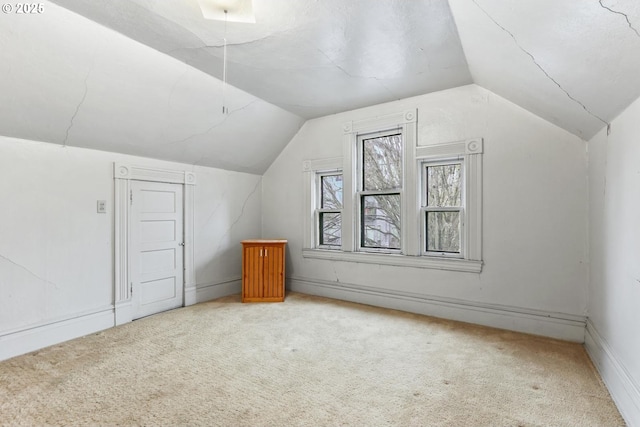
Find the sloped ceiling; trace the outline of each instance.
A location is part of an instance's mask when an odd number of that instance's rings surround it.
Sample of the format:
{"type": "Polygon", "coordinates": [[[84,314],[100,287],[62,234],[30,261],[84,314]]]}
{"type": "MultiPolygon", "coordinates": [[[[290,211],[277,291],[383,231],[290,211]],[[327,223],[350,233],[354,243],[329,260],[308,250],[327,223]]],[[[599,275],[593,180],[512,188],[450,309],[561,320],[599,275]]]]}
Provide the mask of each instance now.
{"type": "MultiPolygon", "coordinates": [[[[228,64],[228,80],[233,85],[304,118],[312,118],[411,96],[468,84],[472,81],[447,1],[365,0],[253,0],[256,24],[227,22],[228,64]]],[[[84,0],[53,0],[57,3],[217,78],[222,79],[223,42],[225,35],[225,22],[204,20],[196,0],[167,1],[163,0],[113,0],[88,2],[84,0]]]]}
{"type": "Polygon", "coordinates": [[[3,59],[0,63],[0,135],[55,143],[63,146],[77,146],[262,174],[303,123],[304,119],[239,89],[229,87],[227,91],[229,114],[221,114],[221,81],[186,64],[130,39],[52,3],[45,3],[44,13],[32,16],[0,14],[0,51],[3,59]]]}
{"type": "Polygon", "coordinates": [[[73,146],[87,147],[262,174],[307,118],[312,118],[396,99],[476,83],[587,140],[640,95],[640,4],[635,0],[449,0],[253,0],[257,24],[227,23],[229,83],[225,98],[229,113],[222,114],[222,47],[226,23],[202,19],[196,0],[57,0],[45,3],[42,15],[0,14],[0,94],[0,134],[73,146]]]}
{"type": "Polygon", "coordinates": [[[633,0],[533,0],[519,1],[489,0],[449,0],[455,18],[474,82],[587,140],[605,126],[640,95],[640,2],[633,0]]]}

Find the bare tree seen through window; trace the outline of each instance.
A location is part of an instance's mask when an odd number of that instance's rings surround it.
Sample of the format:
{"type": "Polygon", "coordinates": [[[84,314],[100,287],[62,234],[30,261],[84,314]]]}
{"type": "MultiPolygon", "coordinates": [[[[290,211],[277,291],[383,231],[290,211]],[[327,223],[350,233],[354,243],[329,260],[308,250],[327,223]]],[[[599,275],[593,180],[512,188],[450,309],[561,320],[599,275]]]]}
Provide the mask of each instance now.
{"type": "Polygon", "coordinates": [[[320,176],[320,196],[319,227],[320,227],[319,240],[320,245],[329,246],[341,246],[342,217],[341,210],[343,206],[343,178],[340,173],[335,175],[324,175],[320,176]]]}
{"type": "MultiPolygon", "coordinates": [[[[381,136],[360,139],[361,167],[359,190],[361,219],[361,246],[366,248],[401,249],[401,197],[403,170],[402,157],[402,134],[390,134],[381,136]]],[[[424,216],[425,214],[426,248],[427,252],[461,253],[462,189],[462,162],[454,162],[450,164],[442,163],[425,166],[426,179],[424,216]]],[[[319,174],[320,197],[318,213],[319,241],[320,246],[341,247],[342,240],[343,177],[341,173],[319,174]]]]}
{"type": "Polygon", "coordinates": [[[460,253],[461,243],[460,234],[461,224],[462,189],[461,176],[461,163],[427,166],[426,170],[427,176],[427,209],[425,213],[426,217],[427,251],[455,253],[460,253]]]}
{"type": "Polygon", "coordinates": [[[384,136],[361,139],[362,167],[362,177],[360,202],[361,206],[361,243],[362,247],[393,249],[401,249],[401,201],[400,192],[402,188],[402,134],[393,134],[384,136]]]}

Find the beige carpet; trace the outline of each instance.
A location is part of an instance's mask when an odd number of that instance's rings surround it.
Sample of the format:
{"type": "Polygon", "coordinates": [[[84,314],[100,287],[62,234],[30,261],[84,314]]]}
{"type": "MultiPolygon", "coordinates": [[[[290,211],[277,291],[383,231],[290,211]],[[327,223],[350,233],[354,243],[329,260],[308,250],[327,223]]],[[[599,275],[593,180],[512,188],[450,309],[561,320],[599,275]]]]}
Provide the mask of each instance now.
{"type": "Polygon", "coordinates": [[[343,302],[291,293],[284,303],[240,304],[238,295],[168,312],[0,363],[0,425],[142,425],[317,426],[326,425],[519,426],[542,425],[567,426],[611,426],[625,425],[581,345],[343,302]]]}

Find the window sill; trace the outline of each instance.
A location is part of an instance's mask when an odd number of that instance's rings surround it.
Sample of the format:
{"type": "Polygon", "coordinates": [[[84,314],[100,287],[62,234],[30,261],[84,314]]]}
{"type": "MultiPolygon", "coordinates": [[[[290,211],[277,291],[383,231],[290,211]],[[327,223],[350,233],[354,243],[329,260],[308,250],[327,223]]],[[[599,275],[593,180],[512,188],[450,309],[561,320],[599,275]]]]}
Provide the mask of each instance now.
{"type": "Polygon", "coordinates": [[[407,267],[445,270],[476,273],[482,272],[482,261],[453,258],[430,257],[424,256],[408,256],[393,254],[363,253],[359,252],[345,252],[332,250],[310,249],[303,249],[302,254],[304,258],[363,263],[407,267]]]}

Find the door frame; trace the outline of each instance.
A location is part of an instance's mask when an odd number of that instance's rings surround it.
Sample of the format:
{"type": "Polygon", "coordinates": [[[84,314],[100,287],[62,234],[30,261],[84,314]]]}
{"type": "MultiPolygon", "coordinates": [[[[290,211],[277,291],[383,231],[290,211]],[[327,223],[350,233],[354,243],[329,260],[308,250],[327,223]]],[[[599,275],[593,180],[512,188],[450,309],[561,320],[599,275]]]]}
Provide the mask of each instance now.
{"type": "Polygon", "coordinates": [[[184,270],[183,293],[183,303],[185,307],[196,303],[196,285],[194,255],[194,197],[196,181],[196,173],[189,171],[170,170],[148,167],[131,165],[123,163],[115,162],[114,167],[114,283],[114,306],[115,326],[130,322],[133,318],[133,310],[131,298],[131,285],[129,269],[129,247],[131,180],[146,181],[179,184],[183,185],[183,225],[184,247],[183,264],[184,270]]]}

